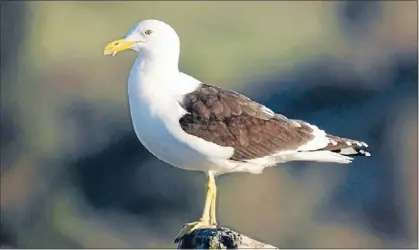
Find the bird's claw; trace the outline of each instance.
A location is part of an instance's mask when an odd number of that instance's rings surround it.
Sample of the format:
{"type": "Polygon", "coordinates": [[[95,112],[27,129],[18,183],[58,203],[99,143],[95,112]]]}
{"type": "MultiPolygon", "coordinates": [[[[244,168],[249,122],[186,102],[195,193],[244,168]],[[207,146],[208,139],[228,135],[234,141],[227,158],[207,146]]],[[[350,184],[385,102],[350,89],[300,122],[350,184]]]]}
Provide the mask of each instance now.
{"type": "Polygon", "coordinates": [[[198,221],[187,223],[184,224],[182,229],[180,231],[176,237],[174,241],[176,244],[182,238],[186,235],[191,233],[196,230],[200,228],[211,228],[216,226],[209,223],[209,221],[200,220],[198,221]]]}

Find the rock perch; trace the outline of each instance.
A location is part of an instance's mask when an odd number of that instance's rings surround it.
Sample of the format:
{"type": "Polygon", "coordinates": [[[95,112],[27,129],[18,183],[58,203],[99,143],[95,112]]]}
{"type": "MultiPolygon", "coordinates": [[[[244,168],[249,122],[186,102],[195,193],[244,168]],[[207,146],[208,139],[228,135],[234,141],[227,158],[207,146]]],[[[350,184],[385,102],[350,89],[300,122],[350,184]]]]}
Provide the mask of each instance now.
{"type": "Polygon", "coordinates": [[[261,249],[279,249],[271,245],[266,244],[250,238],[244,235],[231,230],[227,228],[201,228],[203,229],[198,229],[189,234],[186,235],[181,238],[178,243],[178,249],[240,249],[244,248],[261,249]]]}

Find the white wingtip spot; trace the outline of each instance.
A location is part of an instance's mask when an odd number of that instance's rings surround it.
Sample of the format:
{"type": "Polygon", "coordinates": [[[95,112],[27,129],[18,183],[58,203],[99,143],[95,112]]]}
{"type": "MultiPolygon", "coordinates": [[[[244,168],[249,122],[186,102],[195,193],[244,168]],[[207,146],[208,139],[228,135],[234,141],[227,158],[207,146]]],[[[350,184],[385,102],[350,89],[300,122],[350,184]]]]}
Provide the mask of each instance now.
{"type": "Polygon", "coordinates": [[[364,147],[368,147],[368,144],[364,142],[361,142],[361,143],[364,147]]]}
{"type": "Polygon", "coordinates": [[[356,141],[357,146],[362,147],[362,143],[357,141],[357,143],[356,141]]]}
{"type": "Polygon", "coordinates": [[[363,150],[362,150],[357,151],[365,156],[366,156],[368,157],[372,155],[368,152],[363,150]]]}
{"type": "Polygon", "coordinates": [[[345,142],[347,146],[351,146],[353,144],[351,142],[347,141],[345,141],[345,142]]]}

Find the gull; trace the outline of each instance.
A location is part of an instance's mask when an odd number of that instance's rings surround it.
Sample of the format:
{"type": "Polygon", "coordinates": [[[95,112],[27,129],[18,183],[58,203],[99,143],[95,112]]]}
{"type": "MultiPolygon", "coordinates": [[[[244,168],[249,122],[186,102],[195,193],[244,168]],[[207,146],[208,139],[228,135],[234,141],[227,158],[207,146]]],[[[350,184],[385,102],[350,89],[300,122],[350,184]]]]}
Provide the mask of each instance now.
{"type": "Polygon", "coordinates": [[[125,50],[133,50],[137,56],[132,66],[128,79],[128,94],[130,114],[134,130],[138,138],[148,151],[161,160],[172,166],[186,170],[205,172],[208,179],[206,185],[207,191],[202,215],[199,220],[185,224],[176,237],[175,242],[179,241],[183,236],[199,228],[217,226],[216,215],[216,196],[217,192],[215,177],[222,174],[238,172],[261,173],[264,168],[292,161],[307,161],[340,163],[344,164],[352,162],[354,156],[371,156],[365,149],[368,145],[364,142],[331,135],[316,126],[305,121],[288,118],[239,93],[205,83],[179,70],[180,40],[176,31],[169,25],[162,21],[149,19],[140,22],[132,27],[125,38],[113,41],[106,45],[104,51],[104,55],[114,55],[125,50]]]}

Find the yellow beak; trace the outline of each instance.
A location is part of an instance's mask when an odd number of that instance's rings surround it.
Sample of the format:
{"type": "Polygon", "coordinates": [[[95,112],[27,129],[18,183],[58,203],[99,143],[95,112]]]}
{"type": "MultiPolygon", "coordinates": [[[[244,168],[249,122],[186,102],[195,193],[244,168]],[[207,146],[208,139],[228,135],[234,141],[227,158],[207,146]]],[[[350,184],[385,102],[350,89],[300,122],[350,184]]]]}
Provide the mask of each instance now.
{"type": "Polygon", "coordinates": [[[124,39],[119,39],[121,40],[116,40],[111,42],[105,46],[104,51],[104,55],[108,55],[112,54],[113,56],[119,52],[132,48],[137,42],[133,41],[128,41],[124,39]]]}

